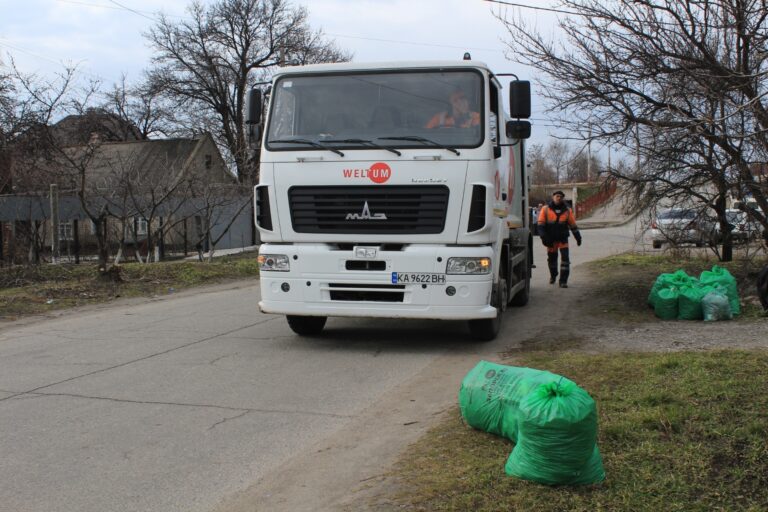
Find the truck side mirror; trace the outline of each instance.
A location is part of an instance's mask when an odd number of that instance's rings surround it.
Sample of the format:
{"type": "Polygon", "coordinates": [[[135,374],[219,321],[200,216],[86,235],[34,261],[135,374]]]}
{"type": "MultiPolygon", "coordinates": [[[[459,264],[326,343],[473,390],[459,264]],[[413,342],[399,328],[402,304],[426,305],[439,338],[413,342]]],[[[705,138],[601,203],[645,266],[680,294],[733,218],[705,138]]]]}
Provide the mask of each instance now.
{"type": "Polygon", "coordinates": [[[508,121],[506,124],[506,133],[508,138],[513,139],[526,139],[530,138],[531,134],[531,125],[529,121],[517,120],[512,121],[508,121]]]}
{"type": "Polygon", "coordinates": [[[519,119],[528,119],[531,115],[531,99],[530,82],[528,81],[515,80],[510,83],[510,116],[519,119]]]}
{"type": "Polygon", "coordinates": [[[262,114],[262,94],[261,89],[253,88],[248,91],[246,102],[245,122],[249,141],[249,144],[253,147],[257,145],[261,135],[260,130],[260,126],[262,114]]]}
{"type": "Polygon", "coordinates": [[[258,124],[261,122],[262,110],[262,93],[260,89],[253,88],[248,91],[246,103],[246,107],[245,124],[258,124]]]}

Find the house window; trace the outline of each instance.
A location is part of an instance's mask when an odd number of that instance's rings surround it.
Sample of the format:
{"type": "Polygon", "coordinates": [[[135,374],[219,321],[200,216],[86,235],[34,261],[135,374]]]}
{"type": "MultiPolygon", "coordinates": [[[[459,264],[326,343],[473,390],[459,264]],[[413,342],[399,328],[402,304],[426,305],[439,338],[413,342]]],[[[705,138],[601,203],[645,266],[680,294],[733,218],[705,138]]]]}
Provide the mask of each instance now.
{"type": "Polygon", "coordinates": [[[64,241],[70,241],[74,239],[73,234],[73,223],[70,221],[60,221],[58,228],[59,240],[64,241]]]}
{"type": "Polygon", "coordinates": [[[134,219],[136,232],[137,236],[146,236],[148,228],[147,220],[142,217],[135,217],[134,219]]]}
{"type": "Polygon", "coordinates": [[[208,154],[206,154],[205,157],[205,168],[207,169],[211,169],[212,165],[212,155],[208,154]]]}

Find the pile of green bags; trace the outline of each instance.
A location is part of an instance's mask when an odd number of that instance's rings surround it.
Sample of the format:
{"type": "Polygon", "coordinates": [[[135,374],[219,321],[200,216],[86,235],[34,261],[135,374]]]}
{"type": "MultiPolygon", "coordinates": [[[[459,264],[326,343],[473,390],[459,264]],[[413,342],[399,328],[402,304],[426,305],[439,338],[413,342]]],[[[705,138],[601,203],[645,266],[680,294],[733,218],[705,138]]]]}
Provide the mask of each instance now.
{"type": "Polygon", "coordinates": [[[588,393],[567,378],[546,371],[501,365],[481,360],[463,379],[459,393],[459,401],[462,417],[472,427],[508,438],[516,444],[505,466],[505,471],[509,475],[550,485],[573,485],[597,483],[605,479],[605,474],[597,445],[597,414],[595,402],[588,393]]]}
{"type": "Polygon", "coordinates": [[[728,270],[715,265],[711,270],[702,272],[699,278],[690,276],[683,270],[659,275],[651,289],[648,299],[648,304],[653,307],[658,317],[667,320],[673,319],[713,321],[718,320],[728,320],[741,313],[736,280],[728,270]]]}

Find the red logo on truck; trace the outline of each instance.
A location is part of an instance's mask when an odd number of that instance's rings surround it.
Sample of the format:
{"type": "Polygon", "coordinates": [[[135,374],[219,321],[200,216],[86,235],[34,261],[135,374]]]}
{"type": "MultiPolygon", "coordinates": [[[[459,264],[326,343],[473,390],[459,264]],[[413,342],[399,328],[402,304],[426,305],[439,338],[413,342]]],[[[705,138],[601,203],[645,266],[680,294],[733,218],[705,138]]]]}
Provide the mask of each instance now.
{"type": "Polygon", "coordinates": [[[343,169],[343,175],[345,178],[356,179],[369,179],[373,182],[379,184],[385,183],[391,176],[392,172],[390,167],[388,164],[381,162],[373,163],[368,169],[343,169]]]}

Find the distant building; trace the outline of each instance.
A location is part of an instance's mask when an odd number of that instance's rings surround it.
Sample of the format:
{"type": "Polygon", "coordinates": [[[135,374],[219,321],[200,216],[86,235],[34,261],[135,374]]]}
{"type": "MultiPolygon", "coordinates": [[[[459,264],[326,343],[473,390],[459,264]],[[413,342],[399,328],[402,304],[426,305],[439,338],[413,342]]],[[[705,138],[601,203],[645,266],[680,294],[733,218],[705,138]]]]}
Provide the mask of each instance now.
{"type": "Polygon", "coordinates": [[[241,192],[239,197],[230,197],[237,186],[237,179],[229,170],[210,134],[192,138],[144,140],[139,131],[115,116],[98,112],[91,112],[84,116],[68,116],[46,131],[33,129],[13,147],[0,154],[0,190],[6,194],[0,197],[0,259],[23,261],[39,246],[50,249],[53,239],[53,230],[57,228],[61,254],[87,254],[95,248],[95,227],[77,199],[79,193],[86,194],[89,207],[108,211],[107,232],[111,245],[124,241],[123,247],[146,253],[148,232],[155,232],[162,223],[166,235],[158,243],[162,250],[185,252],[193,250],[207,224],[211,224],[216,239],[227,229],[216,248],[240,247],[254,243],[250,206],[250,198],[241,192]],[[50,225],[49,188],[57,184],[59,192],[59,226],[50,225]],[[202,202],[217,194],[221,194],[215,220],[202,202]],[[54,147],[39,143],[39,137],[51,137],[56,141],[54,147]],[[152,226],[146,222],[151,217],[152,226]]]}

